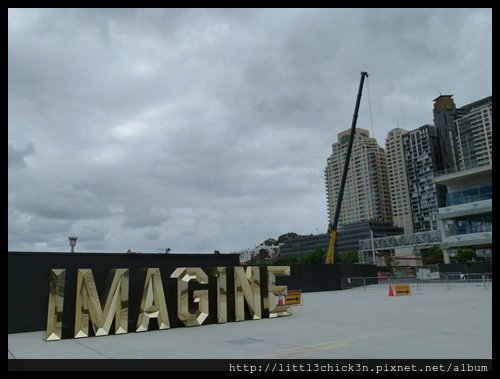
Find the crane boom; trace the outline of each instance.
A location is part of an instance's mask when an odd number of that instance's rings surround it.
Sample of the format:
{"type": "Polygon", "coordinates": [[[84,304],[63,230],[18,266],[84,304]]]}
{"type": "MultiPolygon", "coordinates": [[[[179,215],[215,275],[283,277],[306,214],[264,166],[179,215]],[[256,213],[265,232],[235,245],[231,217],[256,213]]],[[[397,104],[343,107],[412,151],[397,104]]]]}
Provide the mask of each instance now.
{"type": "Polygon", "coordinates": [[[369,77],[367,72],[361,72],[361,77],[353,117],[345,162],[342,175],[333,222],[330,223],[328,230],[329,240],[325,260],[325,264],[334,264],[334,248],[337,236],[337,227],[343,196],[344,190],[348,169],[355,132],[356,125],[362,92],[365,77],[369,77]]]}

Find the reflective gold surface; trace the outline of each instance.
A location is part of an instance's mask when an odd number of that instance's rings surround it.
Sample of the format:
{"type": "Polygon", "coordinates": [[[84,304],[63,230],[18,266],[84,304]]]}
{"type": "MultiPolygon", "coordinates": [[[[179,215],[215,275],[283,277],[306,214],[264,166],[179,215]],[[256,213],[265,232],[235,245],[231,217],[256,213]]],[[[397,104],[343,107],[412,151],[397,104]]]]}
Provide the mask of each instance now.
{"type": "Polygon", "coordinates": [[[260,281],[260,274],[259,267],[251,266],[247,266],[246,273],[242,267],[234,267],[234,274],[235,298],[235,311],[236,321],[245,321],[245,315],[244,302],[246,301],[253,319],[259,319],[262,317],[261,306],[260,281]]]}
{"type": "Polygon", "coordinates": [[[217,282],[217,291],[216,293],[218,318],[217,316],[218,323],[227,323],[227,276],[225,267],[213,267],[208,269],[210,276],[215,277],[217,282]]]}
{"type": "Polygon", "coordinates": [[[45,336],[45,341],[60,340],[62,336],[62,320],[64,300],[65,273],[65,269],[52,269],[49,274],[49,294],[48,307],[47,324],[45,336]]]}
{"type": "Polygon", "coordinates": [[[128,320],[129,298],[129,269],[117,269],[115,270],[110,270],[108,277],[108,286],[106,290],[106,301],[102,317],[104,322],[103,327],[108,335],[114,315],[115,323],[115,334],[123,334],[128,332],[128,320]]]}
{"type": "Polygon", "coordinates": [[[105,295],[106,299],[104,310],[102,309],[91,269],[78,269],[76,299],[74,337],[79,338],[88,337],[89,333],[89,321],[91,321],[95,336],[108,335],[114,318],[115,322],[115,334],[127,333],[128,327],[128,299],[129,273],[128,269],[116,269],[110,270],[108,277],[108,284],[105,295]]]}
{"type": "Polygon", "coordinates": [[[269,316],[271,318],[276,317],[287,316],[291,315],[290,305],[286,305],[287,286],[276,286],[276,276],[290,276],[290,266],[267,266],[268,274],[268,297],[265,302],[270,313],[269,316]]]}
{"type": "Polygon", "coordinates": [[[200,267],[192,267],[188,268],[182,267],[183,268],[178,268],[171,274],[171,278],[177,279],[177,297],[178,311],[177,309],[178,318],[187,326],[197,326],[202,324],[208,316],[209,312],[208,293],[208,289],[193,291],[193,300],[196,305],[197,303],[197,308],[194,312],[190,312],[188,299],[189,293],[188,289],[189,285],[189,281],[194,280],[201,284],[208,284],[208,276],[200,267]]]}
{"type": "Polygon", "coordinates": [[[153,318],[157,318],[159,329],[168,329],[170,326],[167,307],[162,282],[160,270],[159,268],[149,268],[147,271],[138,319],[137,323],[136,332],[148,331],[149,325],[149,321],[153,318]]]}
{"type": "Polygon", "coordinates": [[[217,293],[218,315],[218,323],[227,323],[227,276],[225,267],[217,267],[218,274],[217,281],[217,293]]]}
{"type": "MultiPolygon", "coordinates": [[[[128,333],[129,299],[129,269],[122,268],[110,270],[105,291],[101,297],[105,302],[102,308],[91,269],[77,269],[74,338],[89,337],[89,323],[91,323],[95,336],[108,335],[113,324],[115,334],[128,333]]],[[[253,319],[262,319],[262,305],[269,310],[269,317],[290,316],[290,303],[300,303],[300,291],[294,293],[285,286],[276,286],[276,276],[283,275],[290,276],[290,266],[267,266],[268,286],[262,302],[261,293],[260,267],[250,266],[245,270],[241,267],[234,267],[235,320],[240,321],[245,320],[245,302],[253,319]]],[[[175,269],[171,276],[177,283],[177,316],[185,326],[195,326],[202,325],[209,315],[209,300],[208,277],[205,271],[198,267],[182,268],[175,269]],[[189,283],[195,280],[198,284],[189,283]]],[[[159,267],[144,269],[145,275],[143,293],[137,319],[136,332],[148,331],[151,318],[156,318],[160,329],[170,329],[169,316],[159,267]]],[[[62,323],[65,282],[65,269],[52,269],[50,273],[47,324],[44,337],[46,341],[62,339],[62,323]]],[[[228,302],[227,267],[211,267],[206,270],[211,277],[216,279],[217,323],[227,323],[227,308],[228,302]]]]}

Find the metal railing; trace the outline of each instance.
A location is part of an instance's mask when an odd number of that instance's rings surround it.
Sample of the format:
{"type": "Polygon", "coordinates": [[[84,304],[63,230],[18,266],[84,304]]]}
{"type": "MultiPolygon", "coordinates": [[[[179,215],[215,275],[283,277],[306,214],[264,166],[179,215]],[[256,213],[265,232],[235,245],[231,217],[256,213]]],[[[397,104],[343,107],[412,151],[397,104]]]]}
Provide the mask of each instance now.
{"type": "Polygon", "coordinates": [[[491,168],[491,164],[487,163],[477,162],[470,162],[465,164],[446,169],[434,172],[433,176],[436,177],[459,172],[464,171],[475,168],[485,166],[490,166],[491,168]]]}
{"type": "Polygon", "coordinates": [[[341,284],[342,290],[361,287],[365,290],[369,288],[375,288],[385,286],[389,284],[410,284],[412,288],[418,290],[423,287],[445,287],[450,290],[453,287],[481,287],[486,290],[492,286],[492,273],[486,273],[482,274],[478,273],[467,274],[453,272],[455,273],[441,273],[440,279],[420,279],[415,276],[395,277],[349,277],[341,279],[341,284]]]}

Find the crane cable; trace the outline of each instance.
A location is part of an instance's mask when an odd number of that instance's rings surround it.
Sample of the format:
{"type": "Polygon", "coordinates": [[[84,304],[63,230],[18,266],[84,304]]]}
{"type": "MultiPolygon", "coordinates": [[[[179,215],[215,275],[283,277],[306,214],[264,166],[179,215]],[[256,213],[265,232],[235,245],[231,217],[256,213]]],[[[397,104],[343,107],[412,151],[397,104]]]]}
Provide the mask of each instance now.
{"type": "Polygon", "coordinates": [[[369,77],[367,77],[366,79],[367,87],[366,85],[367,90],[368,100],[369,111],[371,127],[371,137],[374,138],[375,138],[374,131],[373,122],[372,109],[371,104],[371,100],[369,86],[369,77]]]}

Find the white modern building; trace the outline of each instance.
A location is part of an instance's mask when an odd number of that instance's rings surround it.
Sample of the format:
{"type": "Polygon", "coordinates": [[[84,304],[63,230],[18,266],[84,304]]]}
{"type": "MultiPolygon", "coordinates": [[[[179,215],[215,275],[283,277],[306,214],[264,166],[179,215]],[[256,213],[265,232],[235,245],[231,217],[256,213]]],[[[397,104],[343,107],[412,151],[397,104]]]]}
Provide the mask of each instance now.
{"type": "Polygon", "coordinates": [[[491,259],[492,249],[492,166],[488,164],[463,170],[449,169],[435,175],[433,180],[437,184],[446,185],[448,191],[446,201],[446,206],[439,209],[439,226],[442,236],[442,246],[445,263],[449,263],[449,256],[453,254],[454,250],[460,247],[473,247],[476,251],[476,255],[486,260],[491,259]]]}

